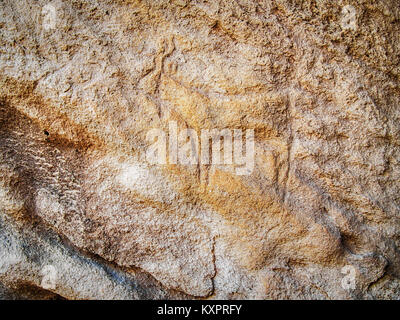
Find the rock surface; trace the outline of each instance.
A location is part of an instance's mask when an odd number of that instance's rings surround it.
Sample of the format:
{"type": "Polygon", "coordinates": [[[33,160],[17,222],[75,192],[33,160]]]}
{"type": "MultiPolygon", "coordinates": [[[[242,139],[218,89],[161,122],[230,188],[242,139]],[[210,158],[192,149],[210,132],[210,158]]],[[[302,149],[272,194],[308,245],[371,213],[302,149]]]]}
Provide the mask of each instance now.
{"type": "Polygon", "coordinates": [[[0,298],[7,299],[400,299],[400,7],[397,0],[311,1],[289,0],[149,1],[119,0],[23,1],[1,0],[0,11],[0,298]],[[179,129],[255,129],[255,168],[250,175],[236,175],[229,167],[209,165],[149,165],[144,157],[149,144],[145,135],[152,127],[168,131],[169,121],[177,121],[179,129]]]}

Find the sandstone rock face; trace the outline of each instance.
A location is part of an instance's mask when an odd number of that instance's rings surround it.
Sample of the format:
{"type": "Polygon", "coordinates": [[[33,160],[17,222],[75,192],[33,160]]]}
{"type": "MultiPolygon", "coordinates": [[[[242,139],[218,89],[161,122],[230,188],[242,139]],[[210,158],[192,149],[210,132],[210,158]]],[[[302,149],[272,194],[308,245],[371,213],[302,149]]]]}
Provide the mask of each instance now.
{"type": "Polygon", "coordinates": [[[0,297],[4,299],[300,299],[400,299],[400,8],[398,0],[375,1],[371,0],[290,0],[147,1],[119,0],[27,1],[1,0],[0,7],[0,297]],[[248,175],[237,175],[231,166],[212,165],[149,164],[145,157],[149,144],[146,134],[154,127],[168,132],[169,121],[175,121],[179,129],[253,129],[255,137],[254,170],[248,175]]]}

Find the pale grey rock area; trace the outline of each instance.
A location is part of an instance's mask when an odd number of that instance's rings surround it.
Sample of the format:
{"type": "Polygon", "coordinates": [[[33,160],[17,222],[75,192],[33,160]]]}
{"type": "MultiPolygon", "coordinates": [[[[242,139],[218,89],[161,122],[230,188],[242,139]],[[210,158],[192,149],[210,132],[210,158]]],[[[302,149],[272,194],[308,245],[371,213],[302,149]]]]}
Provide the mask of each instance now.
{"type": "Polygon", "coordinates": [[[56,0],[0,0],[0,299],[400,299],[400,6],[398,0],[318,0],[218,0],[214,1],[56,0]],[[166,164],[150,166],[145,156],[149,143],[145,136],[152,127],[168,131],[170,121],[175,121],[180,129],[255,129],[255,163],[251,175],[237,175],[231,166],[166,164]]]}

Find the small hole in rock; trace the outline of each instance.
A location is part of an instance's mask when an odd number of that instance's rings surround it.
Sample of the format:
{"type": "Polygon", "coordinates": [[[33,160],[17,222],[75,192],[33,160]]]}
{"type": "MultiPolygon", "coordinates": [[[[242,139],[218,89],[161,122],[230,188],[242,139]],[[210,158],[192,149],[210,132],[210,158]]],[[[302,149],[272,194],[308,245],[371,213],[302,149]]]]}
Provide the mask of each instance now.
{"type": "Polygon", "coordinates": [[[46,130],[44,130],[44,134],[47,136],[49,136],[49,132],[46,130]]]}

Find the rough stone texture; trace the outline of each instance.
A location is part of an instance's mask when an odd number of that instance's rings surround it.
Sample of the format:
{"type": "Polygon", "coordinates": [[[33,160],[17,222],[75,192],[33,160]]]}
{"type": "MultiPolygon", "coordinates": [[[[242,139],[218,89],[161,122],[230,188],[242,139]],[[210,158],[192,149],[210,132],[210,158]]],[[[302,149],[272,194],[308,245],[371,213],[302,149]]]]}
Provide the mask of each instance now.
{"type": "Polygon", "coordinates": [[[50,2],[56,11],[55,29],[45,29],[44,0],[0,0],[0,297],[11,299],[189,299],[194,298],[255,299],[400,299],[400,111],[400,8],[398,0],[320,0],[139,1],[77,0],[50,2]],[[179,129],[237,128],[255,130],[255,168],[251,175],[237,176],[229,167],[168,165],[152,166],[145,162],[146,134],[151,127],[167,130],[169,120],[177,121],[179,129]],[[351,4],[356,10],[356,29],[343,28],[343,6],[351,4]],[[43,288],[43,269],[48,264],[58,270],[55,288],[43,288]],[[356,269],[356,288],[344,289],[342,267],[349,265],[356,269]]]}

